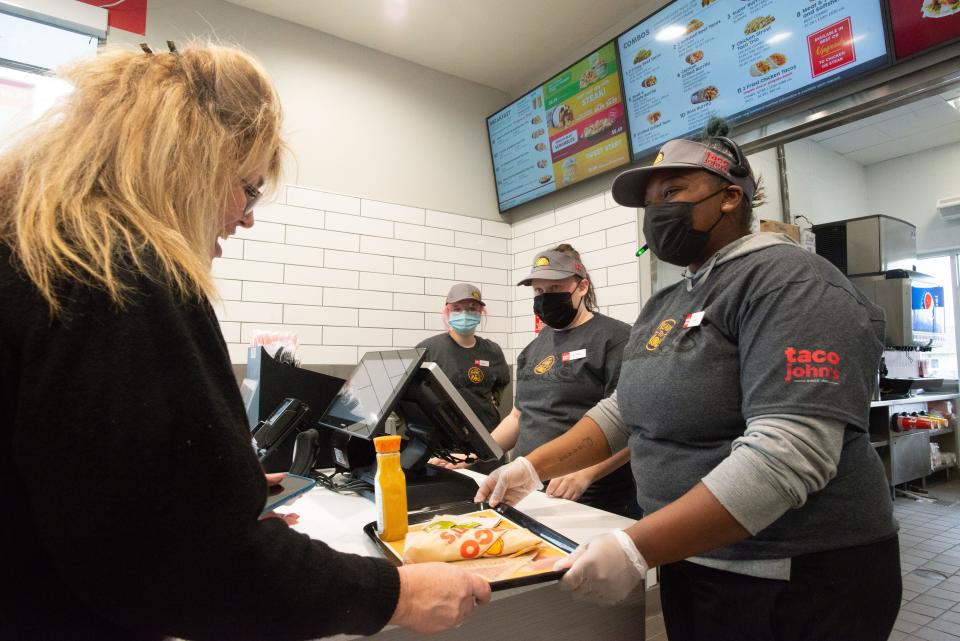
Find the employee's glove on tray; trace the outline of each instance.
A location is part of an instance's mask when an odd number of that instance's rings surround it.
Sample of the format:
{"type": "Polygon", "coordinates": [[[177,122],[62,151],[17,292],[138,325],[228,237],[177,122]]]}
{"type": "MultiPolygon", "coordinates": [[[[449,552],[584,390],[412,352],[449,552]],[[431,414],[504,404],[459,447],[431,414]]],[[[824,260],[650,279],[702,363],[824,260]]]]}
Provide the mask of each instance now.
{"type": "Polygon", "coordinates": [[[558,561],[554,566],[554,570],[568,570],[559,584],[563,591],[572,591],[574,597],[603,605],[611,605],[623,601],[645,576],[649,566],[628,535],[621,529],[598,536],[580,546],[570,555],[558,561]]]}
{"type": "Polygon", "coordinates": [[[476,502],[487,501],[492,507],[502,502],[512,506],[534,491],[542,488],[542,483],[534,467],[526,458],[521,456],[512,462],[493,471],[481,485],[475,498],[476,502]]]}

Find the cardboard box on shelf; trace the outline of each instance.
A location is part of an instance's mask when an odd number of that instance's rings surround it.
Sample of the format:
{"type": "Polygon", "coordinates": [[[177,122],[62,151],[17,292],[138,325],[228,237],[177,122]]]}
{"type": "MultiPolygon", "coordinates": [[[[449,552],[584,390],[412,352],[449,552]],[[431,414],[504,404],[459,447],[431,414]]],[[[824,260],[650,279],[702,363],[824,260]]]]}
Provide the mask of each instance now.
{"type": "Polygon", "coordinates": [[[799,244],[801,236],[799,226],[786,223],[779,221],[759,219],[759,226],[761,232],[775,232],[785,234],[799,244]]]}

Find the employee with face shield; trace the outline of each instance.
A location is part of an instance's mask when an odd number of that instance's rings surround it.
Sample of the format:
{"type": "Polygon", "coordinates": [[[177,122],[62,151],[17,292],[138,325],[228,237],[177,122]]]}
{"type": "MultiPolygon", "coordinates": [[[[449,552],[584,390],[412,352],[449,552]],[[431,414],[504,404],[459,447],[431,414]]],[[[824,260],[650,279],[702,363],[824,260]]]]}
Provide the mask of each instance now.
{"type": "Polygon", "coordinates": [[[493,473],[478,494],[478,500],[515,503],[546,479],[592,465],[629,443],[640,505],[648,516],[626,529],[604,534],[582,545],[557,568],[568,569],[561,586],[598,603],[622,601],[651,567],[660,566],[661,600],[670,641],[719,639],[887,641],[899,608],[901,587],[897,531],[883,467],[868,438],[870,388],[882,349],[883,315],[831,264],[779,235],[748,232],[757,183],[740,149],[715,126],[703,142],[672,140],[664,146],[651,167],[629,170],[614,181],[613,196],[623,206],[644,207],[644,235],[657,259],[688,267],[683,281],[654,295],[644,306],[629,338],[616,394],[602,401],[568,432],[493,473]]]}
{"type": "Polygon", "coordinates": [[[480,289],[470,283],[459,283],[452,286],[445,300],[443,315],[448,331],[423,341],[416,346],[426,349],[425,360],[436,363],[455,386],[488,430],[493,430],[500,422],[499,406],[501,394],[510,382],[510,372],[501,347],[494,341],[475,335],[485,311],[480,289]]]}
{"type": "MultiPolygon", "coordinates": [[[[616,389],[623,350],[630,332],[627,324],[599,313],[593,286],[578,253],[568,243],[536,255],[529,277],[519,282],[518,286],[531,286],[535,295],[533,310],[546,325],[538,335],[517,357],[515,407],[494,431],[493,436],[504,450],[514,449],[515,454],[523,456],[564,433],[589,409],[616,389]]],[[[547,494],[581,502],[613,513],[639,518],[628,452],[624,444],[612,455],[572,474],[547,476],[547,494]]]]}

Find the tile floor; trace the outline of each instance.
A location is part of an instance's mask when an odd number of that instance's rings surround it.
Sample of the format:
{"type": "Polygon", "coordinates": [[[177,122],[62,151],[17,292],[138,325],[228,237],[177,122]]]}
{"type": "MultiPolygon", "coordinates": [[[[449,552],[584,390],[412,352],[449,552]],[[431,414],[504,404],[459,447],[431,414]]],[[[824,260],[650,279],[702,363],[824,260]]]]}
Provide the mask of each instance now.
{"type": "Polygon", "coordinates": [[[915,501],[909,498],[898,497],[894,503],[895,514],[900,526],[901,563],[903,578],[903,602],[889,641],[960,641],[960,481],[955,480],[928,486],[929,496],[935,502],[915,501]]]}
{"type": "MultiPolygon", "coordinates": [[[[895,500],[894,508],[896,517],[900,524],[901,564],[904,584],[902,606],[889,641],[960,641],[960,479],[928,485],[928,496],[934,502],[923,502],[901,497],[895,500]]],[[[653,613],[647,618],[646,637],[647,641],[667,641],[661,614],[653,613]]],[[[648,612],[651,605],[648,597],[648,612]]]]}

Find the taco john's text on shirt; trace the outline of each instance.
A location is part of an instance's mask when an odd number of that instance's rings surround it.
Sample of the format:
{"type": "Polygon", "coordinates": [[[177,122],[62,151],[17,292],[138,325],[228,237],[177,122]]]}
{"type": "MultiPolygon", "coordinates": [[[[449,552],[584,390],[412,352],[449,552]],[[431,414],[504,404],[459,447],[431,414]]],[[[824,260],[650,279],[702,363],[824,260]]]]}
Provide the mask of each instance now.
{"type": "Polygon", "coordinates": [[[800,349],[791,346],[786,348],[784,352],[786,359],[786,369],[785,382],[814,382],[839,383],[840,377],[840,366],[841,358],[836,352],[819,349],[814,350],[800,349]]]}

